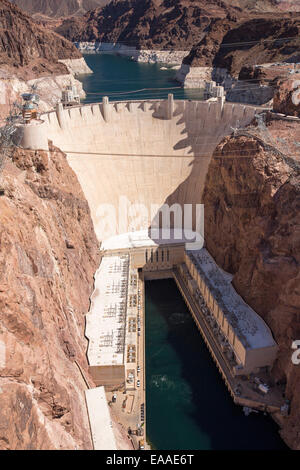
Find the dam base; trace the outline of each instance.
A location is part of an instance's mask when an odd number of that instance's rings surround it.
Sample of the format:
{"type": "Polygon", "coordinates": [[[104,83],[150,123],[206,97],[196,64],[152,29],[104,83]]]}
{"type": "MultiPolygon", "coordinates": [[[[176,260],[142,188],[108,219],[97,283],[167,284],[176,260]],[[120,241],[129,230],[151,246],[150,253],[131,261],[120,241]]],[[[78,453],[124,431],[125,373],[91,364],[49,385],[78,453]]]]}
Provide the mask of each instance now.
{"type": "Polygon", "coordinates": [[[174,279],[178,289],[235,404],[273,414],[280,412],[283,405],[282,390],[273,384],[270,374],[270,370],[277,356],[277,346],[268,327],[258,315],[238,296],[231,284],[231,280],[216,264],[205,248],[192,251],[186,250],[186,240],[162,240],[155,242],[143,232],[133,233],[108,239],[102,243],[101,250],[102,257],[100,266],[95,279],[95,290],[86,323],[86,335],[89,340],[88,358],[90,372],[96,384],[105,387],[112,412],[125,429],[130,430],[131,441],[137,450],[140,445],[145,446],[146,424],[146,407],[145,332],[144,283],[150,281],[159,282],[164,279],[174,279]]]}

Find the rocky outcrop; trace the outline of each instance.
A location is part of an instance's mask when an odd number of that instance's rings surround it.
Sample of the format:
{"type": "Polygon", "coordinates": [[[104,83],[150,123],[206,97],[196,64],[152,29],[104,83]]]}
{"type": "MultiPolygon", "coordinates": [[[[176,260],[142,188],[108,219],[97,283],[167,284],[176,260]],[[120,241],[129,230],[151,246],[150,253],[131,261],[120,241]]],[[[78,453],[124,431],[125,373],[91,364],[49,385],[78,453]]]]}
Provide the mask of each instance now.
{"type": "Polygon", "coordinates": [[[134,61],[146,63],[162,63],[170,65],[180,65],[183,59],[189,51],[165,50],[140,50],[135,47],[132,47],[121,44],[92,42],[77,42],[76,45],[81,52],[87,54],[94,53],[107,52],[122,56],[130,57],[134,61]]]}
{"type": "Polygon", "coordinates": [[[213,65],[214,59],[220,48],[220,45],[226,33],[236,26],[237,19],[236,17],[232,17],[224,19],[216,18],[213,19],[208,27],[205,35],[201,38],[200,42],[194,44],[189,54],[184,60],[183,63],[188,65],[192,67],[212,67],[213,65]]]}
{"type": "Polygon", "coordinates": [[[189,55],[185,58],[184,63],[194,67],[205,66],[212,66],[220,68],[226,68],[231,75],[237,77],[243,67],[280,61],[299,62],[298,41],[300,21],[299,15],[292,19],[288,15],[283,15],[279,19],[276,15],[274,18],[270,17],[252,18],[246,20],[237,16],[227,15],[226,20],[214,19],[209,26],[206,35],[201,39],[199,43],[194,45],[189,55]]]}
{"type": "Polygon", "coordinates": [[[66,75],[53,76],[47,77],[43,77],[26,81],[21,80],[15,76],[14,76],[0,80],[0,118],[8,115],[10,108],[10,103],[17,102],[21,103],[21,94],[31,92],[32,86],[36,86],[36,92],[40,95],[39,110],[40,112],[44,112],[50,110],[56,105],[57,101],[61,99],[62,89],[71,83],[75,85],[82,99],[86,96],[80,81],[76,80],[72,74],[68,74],[66,75]]]}
{"type": "MultiPolygon", "coordinates": [[[[56,18],[82,15],[88,11],[105,5],[109,3],[109,0],[27,0],[10,0],[24,10],[37,17],[49,17],[56,18]]],[[[293,0],[224,0],[223,4],[226,4],[243,10],[247,10],[253,12],[280,12],[300,11],[300,6],[297,1],[293,0]]],[[[217,2],[204,2],[204,0],[199,8],[205,8],[205,3],[211,3],[217,6],[217,2]]],[[[220,7],[222,2],[218,2],[220,7]]]]}
{"type": "Polygon", "coordinates": [[[228,75],[227,70],[223,69],[205,66],[201,67],[193,67],[183,62],[180,67],[176,73],[175,79],[185,87],[183,88],[205,88],[205,82],[213,80],[219,82],[223,82],[228,75]]]}
{"type": "Polygon", "coordinates": [[[233,0],[233,4],[238,3],[240,7],[246,8],[252,11],[262,12],[291,12],[300,11],[300,6],[298,2],[294,0],[233,0]]]}
{"type": "Polygon", "coordinates": [[[67,162],[65,155],[52,147],[50,152],[17,150],[7,162],[1,177],[0,218],[0,308],[1,312],[0,325],[0,449],[91,449],[92,446],[84,394],[88,382],[93,385],[88,375],[84,331],[84,314],[89,310],[89,298],[93,289],[93,276],[99,262],[98,244],[95,235],[89,209],[77,179],[67,162]]]}
{"type": "Polygon", "coordinates": [[[256,18],[243,22],[232,28],[224,35],[218,51],[214,58],[214,65],[220,67],[226,68],[233,76],[237,76],[243,66],[276,62],[299,62],[299,56],[298,39],[300,28],[300,20],[299,15],[292,19],[283,15],[282,17],[267,18],[256,18]],[[245,42],[246,37],[247,45],[245,42]]]}
{"type": "Polygon", "coordinates": [[[67,59],[59,60],[59,62],[63,63],[68,69],[68,70],[72,75],[87,74],[93,73],[91,69],[88,66],[83,57],[82,57],[78,59],[67,59]]]}
{"type": "Polygon", "coordinates": [[[30,17],[6,0],[0,0],[0,18],[1,22],[0,41],[0,118],[6,116],[12,103],[19,100],[22,93],[30,92],[31,85],[37,85],[36,92],[41,98],[40,111],[46,111],[53,107],[61,96],[62,89],[71,82],[75,83],[82,98],[85,94],[79,81],[75,81],[74,76],[79,73],[92,73],[81,54],[73,44],[58,35],[43,27],[37,26],[30,17]]]}
{"type": "Polygon", "coordinates": [[[73,42],[100,42],[125,44],[139,49],[154,50],[161,50],[168,49],[182,51],[190,50],[192,46],[202,38],[205,29],[210,23],[212,17],[224,18],[228,12],[233,12],[237,10],[221,0],[203,0],[200,4],[191,0],[165,0],[161,1],[155,0],[114,0],[103,8],[99,8],[89,12],[84,17],[67,19],[55,30],[73,42]]]}
{"type": "Polygon", "coordinates": [[[286,114],[290,116],[295,116],[300,117],[300,73],[296,73],[288,80],[279,80],[277,83],[276,90],[273,101],[273,108],[275,112],[280,113],[286,114]]]}
{"type": "Polygon", "coordinates": [[[272,372],[275,380],[286,385],[286,396],[291,402],[290,416],[282,420],[282,435],[290,447],[300,449],[300,366],[294,365],[291,359],[292,351],[291,346],[293,341],[300,338],[300,232],[300,155],[297,143],[300,139],[300,124],[296,121],[268,119],[265,125],[262,121],[257,127],[250,127],[223,140],[215,150],[208,172],[203,199],[205,210],[205,236],[207,248],[222,268],[232,274],[234,287],[247,303],[262,316],[270,327],[280,348],[277,362],[272,372]]]}

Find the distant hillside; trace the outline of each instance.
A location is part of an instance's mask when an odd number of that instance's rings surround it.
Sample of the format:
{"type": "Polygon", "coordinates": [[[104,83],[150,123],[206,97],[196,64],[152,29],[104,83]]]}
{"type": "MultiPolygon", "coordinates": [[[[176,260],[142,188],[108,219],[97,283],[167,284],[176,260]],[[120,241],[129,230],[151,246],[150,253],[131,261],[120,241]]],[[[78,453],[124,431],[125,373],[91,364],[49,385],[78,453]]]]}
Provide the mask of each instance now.
{"type": "Polygon", "coordinates": [[[82,57],[78,50],[67,40],[57,34],[38,25],[26,14],[7,0],[0,0],[0,72],[8,74],[13,73],[18,74],[23,78],[36,78],[39,76],[52,73],[59,74],[69,73],[64,64],[58,62],[58,60],[67,59],[76,59],[82,57]]]}
{"type": "Polygon", "coordinates": [[[36,16],[44,16],[57,18],[70,16],[75,15],[82,15],[89,10],[97,8],[97,7],[106,5],[110,0],[11,0],[11,2],[19,6],[20,8],[29,13],[36,16]]]}

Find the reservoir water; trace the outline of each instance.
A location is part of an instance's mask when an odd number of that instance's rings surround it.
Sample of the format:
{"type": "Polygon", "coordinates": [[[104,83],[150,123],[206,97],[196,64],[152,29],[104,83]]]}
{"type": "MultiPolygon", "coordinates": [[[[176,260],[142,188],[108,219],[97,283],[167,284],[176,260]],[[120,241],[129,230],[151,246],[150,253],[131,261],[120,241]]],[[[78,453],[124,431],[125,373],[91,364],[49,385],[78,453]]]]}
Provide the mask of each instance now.
{"type": "Polygon", "coordinates": [[[162,450],[247,449],[282,449],[286,448],[278,433],[278,427],[269,416],[253,413],[246,417],[241,407],[234,405],[229,393],[173,280],[146,281],[145,297],[146,309],[146,378],[147,436],[154,449],[162,450]]]}
{"type": "Polygon", "coordinates": [[[86,75],[82,75],[78,77],[82,83],[87,95],[84,103],[100,102],[103,96],[109,96],[111,101],[147,99],[166,99],[169,93],[173,93],[176,99],[201,99],[202,95],[198,90],[184,90],[174,79],[176,71],[170,68],[166,70],[162,69],[163,65],[159,64],[145,64],[135,62],[128,58],[105,53],[99,54],[87,54],[84,56],[87,63],[94,73],[86,75]]]}

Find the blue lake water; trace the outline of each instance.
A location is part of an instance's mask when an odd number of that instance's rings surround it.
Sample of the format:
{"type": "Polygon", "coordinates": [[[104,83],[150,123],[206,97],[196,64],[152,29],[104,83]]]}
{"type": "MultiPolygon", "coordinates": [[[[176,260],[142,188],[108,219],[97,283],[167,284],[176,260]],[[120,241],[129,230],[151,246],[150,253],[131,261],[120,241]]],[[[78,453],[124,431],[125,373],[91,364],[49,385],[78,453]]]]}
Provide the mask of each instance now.
{"type": "Polygon", "coordinates": [[[111,101],[146,99],[166,99],[169,93],[173,93],[176,99],[201,99],[202,95],[198,90],[184,90],[174,79],[176,71],[171,69],[165,70],[160,69],[164,65],[154,64],[144,64],[135,62],[127,58],[110,54],[100,53],[102,54],[86,54],[85,57],[87,63],[94,73],[86,75],[82,75],[79,77],[87,94],[84,103],[100,102],[103,96],[109,96],[111,101]]]}

